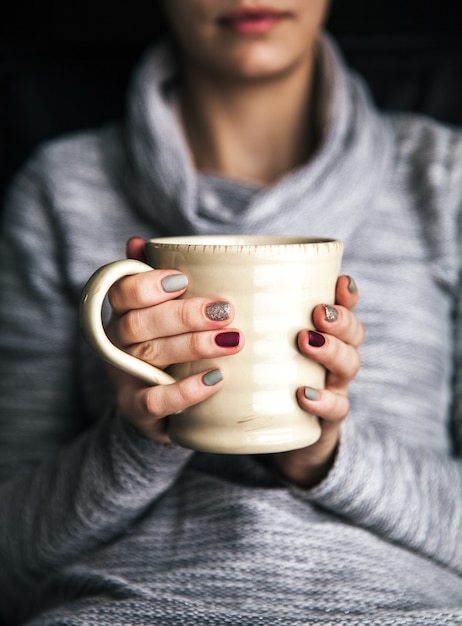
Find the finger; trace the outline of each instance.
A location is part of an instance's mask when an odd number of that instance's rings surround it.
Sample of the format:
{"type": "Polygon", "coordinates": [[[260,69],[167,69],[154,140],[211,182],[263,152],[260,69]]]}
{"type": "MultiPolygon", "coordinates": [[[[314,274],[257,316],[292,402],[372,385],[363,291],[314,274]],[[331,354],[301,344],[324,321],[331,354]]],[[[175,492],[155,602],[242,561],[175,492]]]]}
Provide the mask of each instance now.
{"type": "Polygon", "coordinates": [[[297,390],[297,395],[298,401],[301,407],[308,412],[314,414],[322,419],[328,424],[336,425],[347,417],[350,409],[350,403],[347,395],[335,393],[327,389],[320,390],[309,387],[304,387],[297,390]]]}
{"type": "Polygon", "coordinates": [[[119,318],[116,326],[112,329],[113,339],[118,346],[123,348],[136,344],[153,340],[162,337],[169,337],[196,331],[204,331],[228,325],[234,319],[234,309],[228,301],[210,300],[196,297],[179,300],[173,300],[165,302],[160,305],[139,309],[130,310],[119,318]]]}
{"type": "Polygon", "coordinates": [[[187,277],[183,274],[170,270],[153,270],[138,274],[124,277],[116,282],[111,288],[108,293],[109,302],[114,312],[118,315],[122,315],[128,311],[134,309],[140,309],[155,305],[177,297],[184,292],[188,284],[187,277]]]}
{"type": "Polygon", "coordinates": [[[244,345],[243,335],[237,329],[226,329],[226,331],[218,332],[200,332],[188,333],[168,338],[161,338],[154,341],[145,342],[127,348],[127,352],[139,359],[155,365],[159,368],[163,369],[174,363],[182,363],[201,359],[214,358],[236,354],[241,351],[244,345]]]}
{"type": "Polygon", "coordinates": [[[340,305],[352,310],[357,304],[359,297],[359,293],[357,285],[354,279],[351,276],[343,275],[338,278],[336,286],[335,302],[340,305]]]}
{"type": "Polygon", "coordinates": [[[322,305],[318,305],[313,312],[313,322],[318,330],[336,337],[342,341],[356,348],[357,348],[363,343],[365,336],[365,330],[363,325],[350,309],[342,306],[322,305]]]}
{"type": "Polygon", "coordinates": [[[220,369],[212,369],[196,374],[171,385],[160,385],[152,387],[141,386],[133,393],[128,393],[125,387],[119,387],[118,404],[121,411],[134,425],[144,432],[149,429],[159,429],[158,420],[181,411],[206,399],[221,389],[223,385],[223,375],[220,369]]]}
{"type": "Polygon", "coordinates": [[[332,387],[339,388],[344,386],[354,378],[359,370],[361,362],[358,351],[352,346],[328,334],[322,334],[315,331],[302,331],[298,337],[298,345],[301,352],[310,358],[324,366],[329,371],[329,380],[332,387]]]}
{"type": "Polygon", "coordinates": [[[142,237],[133,236],[127,241],[126,246],[126,256],[130,259],[134,259],[146,262],[145,245],[145,241],[142,237]]]}

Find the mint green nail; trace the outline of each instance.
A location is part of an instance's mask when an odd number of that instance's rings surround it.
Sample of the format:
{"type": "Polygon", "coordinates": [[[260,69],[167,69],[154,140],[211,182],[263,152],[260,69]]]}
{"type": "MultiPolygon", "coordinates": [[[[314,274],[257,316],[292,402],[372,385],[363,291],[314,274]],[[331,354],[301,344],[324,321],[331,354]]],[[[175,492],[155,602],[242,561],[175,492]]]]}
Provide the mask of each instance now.
{"type": "Polygon", "coordinates": [[[305,387],[304,390],[304,397],[308,400],[314,401],[319,400],[321,396],[320,392],[316,389],[311,387],[305,387]]]}
{"type": "Polygon", "coordinates": [[[179,273],[180,274],[175,274],[164,277],[161,282],[163,290],[169,293],[182,290],[188,286],[188,281],[187,277],[183,274],[179,273]]]}
{"type": "Polygon", "coordinates": [[[221,371],[222,370],[217,369],[207,372],[202,378],[202,382],[207,386],[212,386],[223,380],[223,375],[221,371]]]}
{"type": "Polygon", "coordinates": [[[351,293],[355,293],[357,290],[357,286],[355,281],[350,275],[349,280],[348,291],[351,293]]]}

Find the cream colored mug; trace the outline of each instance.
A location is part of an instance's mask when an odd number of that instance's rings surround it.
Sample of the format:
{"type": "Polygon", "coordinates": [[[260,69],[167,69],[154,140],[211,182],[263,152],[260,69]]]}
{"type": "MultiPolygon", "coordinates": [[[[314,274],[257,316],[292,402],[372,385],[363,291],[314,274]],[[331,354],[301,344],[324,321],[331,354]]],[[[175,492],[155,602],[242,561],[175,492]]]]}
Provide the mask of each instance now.
{"type": "Polygon", "coordinates": [[[100,268],[89,280],[82,293],[80,312],[83,335],[93,350],[105,360],[151,385],[168,384],[211,368],[219,368],[224,376],[224,385],[217,393],[205,400],[169,418],[169,435],[173,441],[185,447],[208,452],[239,454],[272,453],[305,447],[317,441],[320,435],[319,419],[300,408],[296,396],[296,389],[304,385],[323,389],[325,382],[325,368],[298,352],[297,337],[300,330],[313,327],[312,310],[318,304],[333,304],[344,244],[333,239],[261,236],[185,236],[153,239],[146,243],[147,264],[133,260],[116,261],[100,268]],[[121,277],[153,269],[177,269],[188,277],[189,285],[183,297],[209,297],[232,302],[236,313],[232,325],[244,333],[245,345],[241,352],[235,355],[176,364],[169,367],[167,372],[125,353],[110,342],[104,330],[101,314],[102,305],[110,286],[121,277]]]}

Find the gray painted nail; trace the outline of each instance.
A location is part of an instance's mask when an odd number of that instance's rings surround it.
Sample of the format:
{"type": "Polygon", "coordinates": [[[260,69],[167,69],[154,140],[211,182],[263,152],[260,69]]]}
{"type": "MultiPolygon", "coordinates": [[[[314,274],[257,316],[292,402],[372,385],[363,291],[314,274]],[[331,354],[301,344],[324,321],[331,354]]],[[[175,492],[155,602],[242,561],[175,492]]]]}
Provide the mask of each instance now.
{"type": "Polygon", "coordinates": [[[352,293],[356,292],[357,288],[357,286],[355,281],[350,275],[349,280],[348,290],[351,294],[352,293]]]}
{"type": "Polygon", "coordinates": [[[220,369],[215,369],[208,372],[202,377],[202,381],[206,386],[210,386],[214,385],[223,380],[223,375],[220,369]]]}
{"type": "Polygon", "coordinates": [[[169,275],[163,278],[161,282],[163,290],[169,293],[182,290],[188,286],[188,281],[187,277],[183,274],[180,273],[178,274],[169,275]]]}
{"type": "Polygon", "coordinates": [[[317,389],[310,387],[305,387],[304,390],[304,397],[309,400],[315,401],[320,399],[321,394],[320,393],[317,389]]]}
{"type": "Polygon", "coordinates": [[[228,319],[230,315],[231,311],[231,307],[229,302],[223,301],[218,301],[209,304],[206,308],[206,314],[208,318],[214,321],[222,321],[228,319]]]}

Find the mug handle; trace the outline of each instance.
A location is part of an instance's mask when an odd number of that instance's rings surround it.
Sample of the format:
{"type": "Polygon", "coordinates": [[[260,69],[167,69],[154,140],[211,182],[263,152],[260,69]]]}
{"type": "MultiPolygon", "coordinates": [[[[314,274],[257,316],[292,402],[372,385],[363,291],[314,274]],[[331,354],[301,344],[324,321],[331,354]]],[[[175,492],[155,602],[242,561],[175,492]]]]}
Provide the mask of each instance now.
{"type": "Polygon", "coordinates": [[[153,270],[152,267],[140,261],[129,259],[125,259],[110,263],[101,267],[91,276],[83,289],[80,302],[80,322],[82,334],[89,345],[95,353],[107,362],[151,385],[171,384],[177,382],[174,378],[162,370],[125,352],[114,345],[109,339],[104,329],[102,318],[102,306],[108,291],[113,284],[122,277],[153,270]]]}

